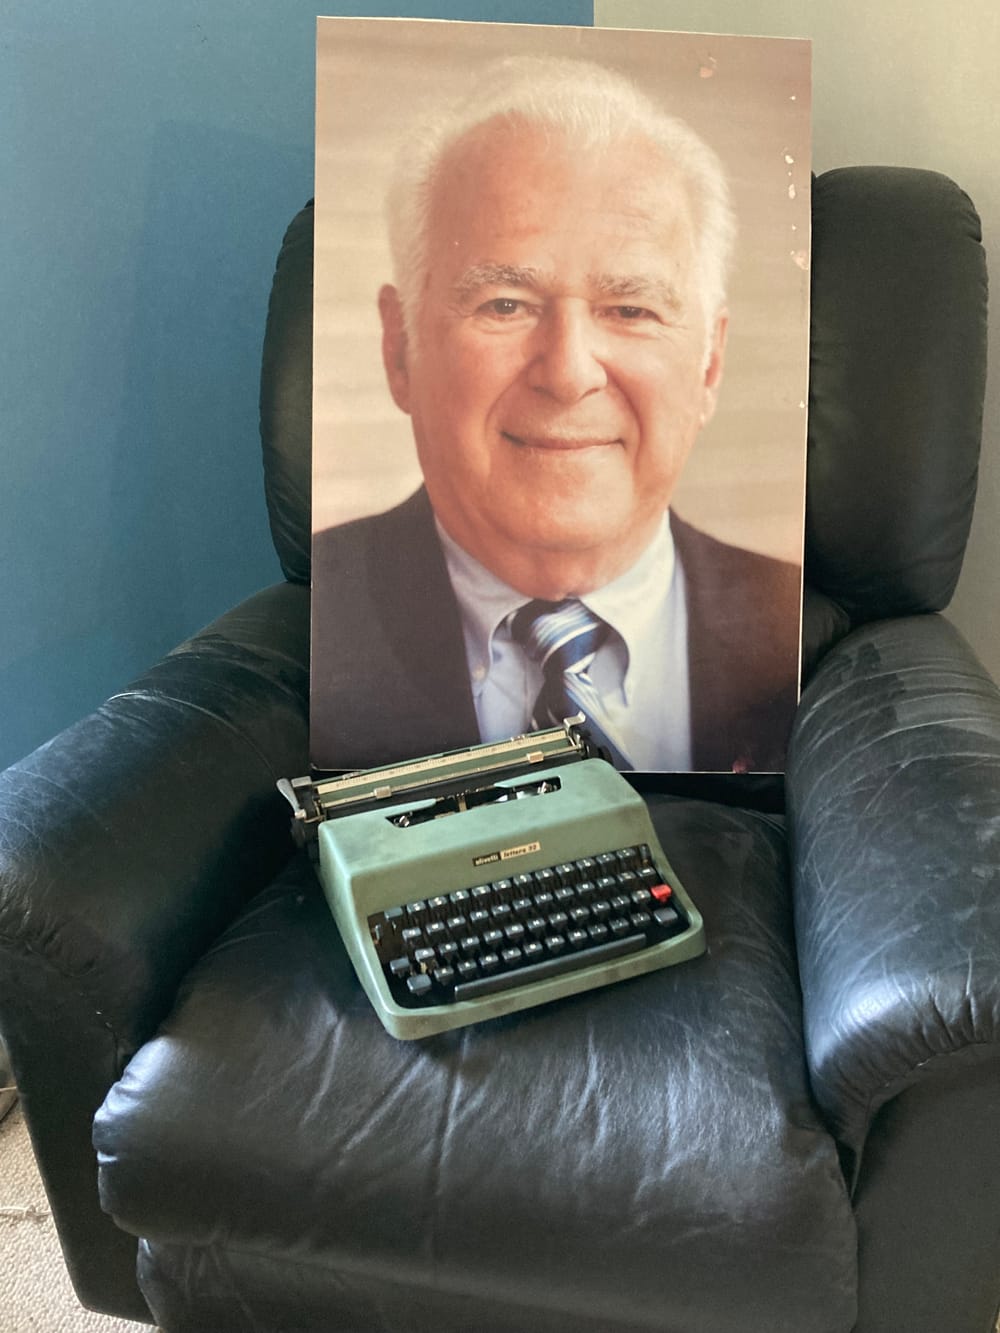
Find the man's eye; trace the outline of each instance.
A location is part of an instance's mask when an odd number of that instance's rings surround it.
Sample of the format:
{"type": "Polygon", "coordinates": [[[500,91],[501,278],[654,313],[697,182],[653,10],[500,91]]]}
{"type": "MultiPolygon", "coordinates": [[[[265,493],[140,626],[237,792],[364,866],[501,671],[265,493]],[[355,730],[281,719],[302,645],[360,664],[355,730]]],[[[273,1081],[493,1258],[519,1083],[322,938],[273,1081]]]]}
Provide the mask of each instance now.
{"type": "Polygon", "coordinates": [[[619,305],[611,308],[613,315],[617,318],[627,321],[653,320],[657,318],[654,312],[646,308],[630,305],[619,305]]]}
{"type": "Polygon", "coordinates": [[[522,312],[524,304],[520,299],[500,297],[486,302],[479,308],[481,313],[500,318],[509,318],[522,312]]]}

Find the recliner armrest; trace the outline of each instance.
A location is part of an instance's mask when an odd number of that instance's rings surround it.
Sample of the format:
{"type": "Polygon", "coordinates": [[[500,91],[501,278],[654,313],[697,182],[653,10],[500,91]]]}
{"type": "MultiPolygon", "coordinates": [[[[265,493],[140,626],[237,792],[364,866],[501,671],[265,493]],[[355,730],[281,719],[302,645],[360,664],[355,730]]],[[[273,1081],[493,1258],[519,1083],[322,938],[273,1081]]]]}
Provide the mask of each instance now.
{"type": "Polygon", "coordinates": [[[797,932],[807,1053],[815,1095],[842,1143],[857,1157],[877,1108],[945,1061],[1000,1058],[1000,691],[952,626],[938,615],[881,622],[850,634],[831,652],[803,694],[789,753],[787,792],[797,932]]]}
{"type": "Polygon", "coordinates": [[[169,1011],[182,976],[249,896],[263,886],[293,850],[287,806],[274,787],[277,779],[307,770],[309,590],[286,584],[259,593],[200,633],[91,715],[0,776],[0,1014],[39,1164],[74,1285],[84,1304],[140,1319],[150,1318],[135,1282],[135,1240],[119,1231],[99,1209],[91,1131],[92,1116],[130,1056],[169,1011]]]}
{"type": "Polygon", "coordinates": [[[308,589],[283,585],[258,594],[201,632],[88,717],[0,776],[0,943],[7,953],[23,950],[40,957],[87,995],[124,1047],[135,1047],[163,1015],[181,976],[249,893],[264,885],[290,851],[285,805],[275,791],[276,779],[307,767],[308,589]]]}

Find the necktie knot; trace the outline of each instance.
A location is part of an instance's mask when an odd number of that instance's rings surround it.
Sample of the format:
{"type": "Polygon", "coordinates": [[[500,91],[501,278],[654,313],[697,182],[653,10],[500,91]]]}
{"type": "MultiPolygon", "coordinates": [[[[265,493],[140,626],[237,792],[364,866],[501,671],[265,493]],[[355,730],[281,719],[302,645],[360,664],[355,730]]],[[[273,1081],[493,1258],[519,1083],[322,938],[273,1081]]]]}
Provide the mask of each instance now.
{"type": "Polygon", "coordinates": [[[510,635],[541,668],[543,682],[530,719],[532,727],[559,726],[566,719],[582,712],[588,719],[587,730],[591,739],[619,767],[630,767],[627,758],[611,742],[596,721],[602,712],[600,696],[589,675],[589,669],[599,649],[610,633],[609,625],[574,597],[557,602],[537,599],[521,607],[510,619],[510,635]]]}
{"type": "Polygon", "coordinates": [[[597,651],[607,636],[608,626],[577,599],[568,597],[558,603],[537,599],[520,608],[514,615],[511,627],[512,638],[523,646],[530,657],[541,667],[544,679],[548,682],[570,672],[579,677],[590,665],[597,651]]]}

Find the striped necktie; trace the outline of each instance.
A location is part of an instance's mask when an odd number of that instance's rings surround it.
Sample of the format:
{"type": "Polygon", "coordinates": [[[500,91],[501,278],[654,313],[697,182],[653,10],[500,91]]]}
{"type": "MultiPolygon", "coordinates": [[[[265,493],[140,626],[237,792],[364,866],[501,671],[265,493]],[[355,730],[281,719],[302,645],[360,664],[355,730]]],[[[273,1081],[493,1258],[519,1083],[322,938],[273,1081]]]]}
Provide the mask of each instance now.
{"type": "Polygon", "coordinates": [[[608,738],[595,720],[601,711],[600,696],[588,672],[598,650],[610,633],[609,626],[574,597],[556,603],[537,599],[524,605],[510,619],[511,636],[542,669],[543,683],[530,718],[532,727],[559,726],[567,718],[583,711],[588,721],[584,731],[595,746],[605,750],[616,768],[632,768],[630,761],[608,738]]]}

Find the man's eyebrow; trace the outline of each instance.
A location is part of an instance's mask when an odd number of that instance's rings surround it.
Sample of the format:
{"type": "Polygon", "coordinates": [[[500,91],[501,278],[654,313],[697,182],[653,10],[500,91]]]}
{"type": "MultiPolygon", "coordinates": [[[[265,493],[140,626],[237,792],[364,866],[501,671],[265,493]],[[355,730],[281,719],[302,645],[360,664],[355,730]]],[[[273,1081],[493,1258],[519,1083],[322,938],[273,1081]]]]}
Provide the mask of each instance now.
{"type": "Polygon", "coordinates": [[[680,311],[683,303],[675,286],[661,277],[649,274],[609,274],[594,274],[590,281],[592,291],[602,299],[626,302],[633,300],[651,302],[673,311],[680,311]]]}
{"type": "MultiPolygon", "coordinates": [[[[601,300],[650,302],[671,311],[680,311],[683,303],[675,286],[658,275],[638,273],[631,274],[597,273],[587,279],[589,295],[601,300]]],[[[473,264],[461,274],[453,286],[456,301],[465,302],[486,287],[503,286],[544,291],[553,285],[554,278],[536,267],[494,263],[473,264]]]]}
{"type": "Polygon", "coordinates": [[[503,264],[485,263],[470,266],[459,277],[453,287],[456,298],[461,301],[490,286],[505,286],[538,288],[544,281],[541,271],[532,267],[503,264]]]}

